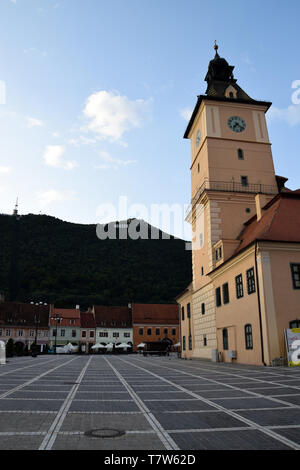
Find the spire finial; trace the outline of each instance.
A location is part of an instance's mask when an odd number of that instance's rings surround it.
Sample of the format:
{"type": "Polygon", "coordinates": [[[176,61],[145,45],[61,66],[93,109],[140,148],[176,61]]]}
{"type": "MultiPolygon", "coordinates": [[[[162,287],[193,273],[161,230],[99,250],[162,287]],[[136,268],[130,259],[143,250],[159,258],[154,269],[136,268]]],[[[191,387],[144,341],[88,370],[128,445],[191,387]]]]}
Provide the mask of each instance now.
{"type": "Polygon", "coordinates": [[[219,45],[218,47],[217,42],[215,39],[214,44],[214,48],[216,51],[217,52],[219,45]]]}

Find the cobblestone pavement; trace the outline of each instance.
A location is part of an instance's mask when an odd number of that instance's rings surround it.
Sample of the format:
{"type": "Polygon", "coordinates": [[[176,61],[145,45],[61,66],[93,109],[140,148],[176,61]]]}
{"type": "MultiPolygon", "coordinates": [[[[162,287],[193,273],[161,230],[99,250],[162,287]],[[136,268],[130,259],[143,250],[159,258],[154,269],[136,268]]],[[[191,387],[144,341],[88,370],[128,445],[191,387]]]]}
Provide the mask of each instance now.
{"type": "Polygon", "coordinates": [[[0,366],[0,449],[67,450],[168,450],[241,449],[245,450],[300,449],[300,368],[270,368],[181,360],[176,357],[144,357],[140,355],[117,356],[107,355],[83,356],[69,355],[65,356],[49,356],[10,358],[6,365],[0,366]],[[89,430],[112,430],[121,431],[116,437],[107,437],[108,431],[96,431],[96,435],[86,435],[89,430]]]}

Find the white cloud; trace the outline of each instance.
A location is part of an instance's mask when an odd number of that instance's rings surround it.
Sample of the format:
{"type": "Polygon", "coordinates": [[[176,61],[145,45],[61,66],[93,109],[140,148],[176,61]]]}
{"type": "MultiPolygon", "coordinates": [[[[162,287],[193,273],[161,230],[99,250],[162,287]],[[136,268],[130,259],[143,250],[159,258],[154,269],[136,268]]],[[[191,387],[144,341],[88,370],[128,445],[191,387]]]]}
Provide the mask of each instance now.
{"type": "Polygon", "coordinates": [[[88,98],[83,112],[85,117],[91,121],[86,125],[86,129],[95,133],[98,139],[109,139],[113,141],[119,141],[125,132],[137,127],[140,127],[151,107],[152,99],[147,100],[139,99],[135,101],[131,101],[125,96],[115,93],[103,90],[93,94],[88,98]]]}
{"type": "Polygon", "coordinates": [[[24,49],[24,54],[37,54],[42,56],[45,57],[47,56],[47,52],[39,49],[35,47],[32,47],[24,49]]]}
{"type": "Polygon", "coordinates": [[[104,162],[100,164],[95,166],[96,169],[108,169],[112,168],[116,170],[120,168],[137,162],[136,160],[123,160],[116,158],[112,157],[108,152],[104,151],[100,152],[100,159],[104,162]]]}
{"type": "Polygon", "coordinates": [[[0,174],[6,174],[11,172],[11,167],[7,166],[0,166],[0,174]]]}
{"type": "Polygon", "coordinates": [[[52,189],[47,191],[41,192],[37,195],[40,206],[46,206],[56,202],[71,201],[76,200],[76,192],[71,190],[56,190],[52,189]]]}
{"type": "Polygon", "coordinates": [[[186,108],[180,110],[180,114],[183,119],[187,121],[189,121],[191,117],[192,113],[193,112],[191,108],[186,107],[186,108]]]}
{"type": "Polygon", "coordinates": [[[46,147],[45,152],[43,157],[46,165],[58,168],[62,168],[68,170],[70,170],[78,166],[77,162],[73,161],[69,161],[65,160],[62,158],[65,152],[65,148],[64,146],[56,145],[50,145],[46,147]]]}
{"type": "Polygon", "coordinates": [[[27,116],[26,119],[28,128],[39,127],[43,126],[44,124],[41,120],[27,116]]]}
{"type": "Polygon", "coordinates": [[[291,126],[294,126],[300,124],[300,105],[291,105],[287,108],[283,109],[281,109],[274,107],[269,110],[268,115],[267,115],[270,121],[284,121],[291,126]]]}
{"type": "Polygon", "coordinates": [[[89,145],[97,143],[97,140],[92,138],[88,138],[84,136],[80,136],[79,138],[75,139],[69,139],[68,142],[71,145],[78,147],[82,144],[87,145],[89,145]]]}

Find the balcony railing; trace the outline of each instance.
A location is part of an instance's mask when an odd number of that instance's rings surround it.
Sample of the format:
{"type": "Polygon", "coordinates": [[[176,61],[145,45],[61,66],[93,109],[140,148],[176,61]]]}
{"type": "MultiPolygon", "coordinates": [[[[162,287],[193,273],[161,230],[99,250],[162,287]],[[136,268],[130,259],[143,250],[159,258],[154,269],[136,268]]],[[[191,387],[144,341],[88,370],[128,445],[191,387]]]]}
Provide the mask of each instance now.
{"type": "Polygon", "coordinates": [[[188,207],[186,213],[187,218],[193,207],[197,202],[205,190],[211,191],[232,192],[252,193],[257,194],[277,194],[278,190],[277,186],[272,185],[256,184],[244,184],[232,181],[228,182],[220,181],[204,181],[204,182],[197,191],[194,197],[192,198],[191,203],[188,207]]]}

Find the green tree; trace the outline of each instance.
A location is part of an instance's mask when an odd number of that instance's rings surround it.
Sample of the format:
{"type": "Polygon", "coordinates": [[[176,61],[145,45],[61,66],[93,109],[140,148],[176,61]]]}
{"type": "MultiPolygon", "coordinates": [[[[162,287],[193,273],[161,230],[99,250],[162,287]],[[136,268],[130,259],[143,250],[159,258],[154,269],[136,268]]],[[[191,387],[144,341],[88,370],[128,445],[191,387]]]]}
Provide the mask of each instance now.
{"type": "Polygon", "coordinates": [[[6,356],[9,357],[13,357],[14,353],[14,342],[12,338],[9,338],[9,339],[6,344],[6,356]]]}

